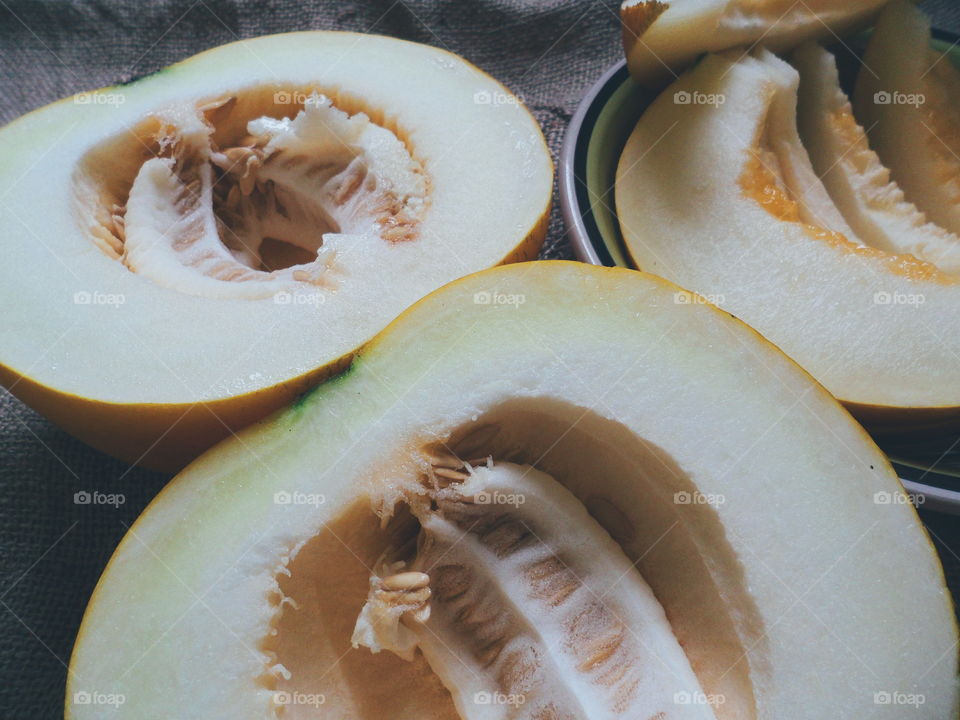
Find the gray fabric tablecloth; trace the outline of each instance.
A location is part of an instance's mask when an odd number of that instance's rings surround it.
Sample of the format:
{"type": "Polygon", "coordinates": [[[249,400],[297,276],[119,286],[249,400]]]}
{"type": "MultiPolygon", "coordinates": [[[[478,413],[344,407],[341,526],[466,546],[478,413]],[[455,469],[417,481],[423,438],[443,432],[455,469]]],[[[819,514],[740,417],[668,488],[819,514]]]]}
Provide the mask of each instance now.
{"type": "MultiPolygon", "coordinates": [[[[541,124],[555,156],[567,123],[585,89],[621,55],[615,0],[548,1],[496,0],[424,0],[296,3],[201,0],[154,2],[0,0],[0,123],[66,95],[129,80],[216,45],[263,34],[310,29],[337,29],[387,34],[440,46],[466,57],[522,95],[541,124]]],[[[169,478],[123,465],[80,444],[3,391],[0,397],[0,637],[5,638],[0,655],[0,717],[28,720],[61,717],[65,677],[75,634],[91,591],[118,541],[143,507],[169,478]],[[119,508],[74,504],[75,492],[123,493],[126,501],[119,508]]],[[[925,515],[955,591],[960,585],[957,572],[960,537],[954,518],[925,515]]],[[[573,257],[555,206],[544,257],[573,257]]],[[[960,31],[960,6],[950,0],[926,3],[940,27],[960,31]]]]}

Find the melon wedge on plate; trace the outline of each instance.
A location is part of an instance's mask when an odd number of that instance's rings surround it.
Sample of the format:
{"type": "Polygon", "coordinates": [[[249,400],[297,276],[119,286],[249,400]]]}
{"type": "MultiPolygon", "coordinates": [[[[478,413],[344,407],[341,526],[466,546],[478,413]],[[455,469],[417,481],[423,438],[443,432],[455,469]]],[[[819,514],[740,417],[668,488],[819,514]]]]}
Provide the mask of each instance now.
{"type": "Polygon", "coordinates": [[[835,37],[869,21],[887,0],[672,0],[666,3],[655,0],[626,0],[621,4],[622,37],[631,76],[642,84],[657,87],[667,84],[704,52],[716,52],[739,46],[763,45],[777,51],[794,47],[808,38],[835,37]]]}
{"type": "Polygon", "coordinates": [[[676,303],[679,287],[634,271],[558,262],[512,265],[463,278],[420,301],[360,353],[350,370],[293,407],[219,445],[187,468],[154,501],[119,546],[89,604],[72,658],[66,709],[69,720],[200,718],[434,718],[814,720],[841,718],[904,719],[904,700],[924,698],[908,717],[943,720],[957,710],[955,623],[938,561],[887,460],[841,406],[802,370],[748,327],[712,306],[676,303]],[[96,696],[120,701],[94,706],[96,696]]]}
{"type": "Polygon", "coordinates": [[[877,431],[956,424],[960,402],[960,288],[956,277],[926,260],[873,247],[856,236],[818,178],[797,135],[796,112],[797,71],[765,50],[746,56],[736,52],[707,56],[663,93],[646,110],[624,148],[617,172],[616,206],[627,248],[636,266],[661,275],[701,295],[747,322],[798,362],[877,431]]]}
{"type": "Polygon", "coordinates": [[[798,130],[813,167],[847,222],[861,240],[873,247],[893,254],[909,254],[937,265],[942,270],[953,275],[960,274],[960,238],[927,220],[924,214],[904,198],[903,192],[871,149],[865,131],[856,121],[848,98],[840,87],[836,64],[832,53],[810,42],[795,51],[790,60],[800,74],[797,116],[798,130]]]}
{"type": "Polygon", "coordinates": [[[909,2],[897,0],[889,5],[880,16],[865,53],[854,91],[854,111],[858,121],[869,130],[870,143],[910,201],[916,204],[934,222],[955,233],[960,233],[960,98],[960,73],[946,54],[930,47],[930,21],[922,11],[909,2]]]}
{"type": "Polygon", "coordinates": [[[0,379],[14,394],[84,441],[126,460],[164,469],[178,468],[216,440],[280,407],[344,364],[352,353],[412,302],[454,278],[495,264],[534,257],[545,232],[552,187],[552,165],[540,128],[521,103],[501,85],[459,57],[433,47],[377,36],[325,31],[256,38],[215,49],[133,83],[75,96],[36,111],[0,130],[4,262],[0,274],[4,326],[0,338],[0,379]]]}

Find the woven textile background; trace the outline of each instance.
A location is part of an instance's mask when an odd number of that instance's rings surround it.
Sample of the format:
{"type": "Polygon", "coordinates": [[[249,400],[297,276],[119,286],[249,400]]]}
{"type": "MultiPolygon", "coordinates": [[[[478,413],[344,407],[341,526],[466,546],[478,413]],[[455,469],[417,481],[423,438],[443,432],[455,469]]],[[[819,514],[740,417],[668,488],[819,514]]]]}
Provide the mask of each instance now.
{"type": "MultiPolygon", "coordinates": [[[[129,80],[216,45],[263,34],[310,29],[339,29],[387,34],[443,47],[462,55],[522,96],[541,124],[555,158],[567,123],[585,89],[621,55],[619,24],[614,0],[403,0],[279,2],[275,1],[185,0],[154,2],[0,0],[0,122],[4,123],[63,96],[129,80]]],[[[0,402],[0,636],[0,719],[37,720],[61,717],[66,666],[83,610],[103,567],[129,524],[169,478],[126,466],[81,445],[2,390],[0,402]],[[74,504],[74,493],[83,490],[125,494],[126,502],[119,508],[74,504]]],[[[925,515],[955,591],[960,587],[960,532],[956,518],[925,515]]],[[[960,5],[953,0],[925,3],[939,27],[960,32],[960,5]]],[[[569,259],[572,255],[555,205],[544,257],[569,259]]],[[[40,268],[24,268],[41,282],[40,268]]]]}

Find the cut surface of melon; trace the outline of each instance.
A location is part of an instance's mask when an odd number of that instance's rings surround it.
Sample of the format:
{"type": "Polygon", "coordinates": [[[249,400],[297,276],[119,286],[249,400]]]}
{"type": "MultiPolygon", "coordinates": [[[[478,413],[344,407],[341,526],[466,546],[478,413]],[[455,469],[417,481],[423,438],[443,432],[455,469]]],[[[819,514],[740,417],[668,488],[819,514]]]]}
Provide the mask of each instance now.
{"type": "Polygon", "coordinates": [[[926,418],[960,407],[960,289],[957,276],[926,260],[872,246],[852,231],[816,174],[797,134],[795,110],[797,71],[764,50],[751,57],[734,52],[708,56],[663,93],[643,114],[621,157],[617,175],[616,206],[626,244],[637,266],[665,277],[702,296],[747,322],[798,362],[840,399],[859,412],[865,407],[891,418],[926,418]],[[700,98],[723,97],[725,102],[677,104],[673,97],[678,93],[700,98]]]}
{"type": "Polygon", "coordinates": [[[435,48],[379,36],[332,32],[310,32],[258,38],[216,48],[131,84],[78,95],[29,114],[0,130],[7,261],[0,283],[7,308],[0,343],[0,380],[28,403],[89,443],[131,461],[176,468],[220,437],[286,403],[348,360],[353,352],[411,303],[455,277],[503,262],[534,257],[544,235],[552,182],[552,163],[537,123],[504,87],[461,58],[435,48]]]}
{"type": "Polygon", "coordinates": [[[556,262],[511,265],[461,279],[416,304],[359,354],[348,373],[319,387],[301,403],[205,453],[169,485],[131,529],[102,577],[88,608],[71,663],[66,717],[75,720],[186,718],[544,718],[781,718],[866,717],[902,720],[902,706],[876,704],[877,693],[923,693],[916,717],[941,720],[956,710],[956,631],[939,564],[889,465],[852,418],[800,368],[742,323],[708,305],[674,302],[680,288],[643,273],[556,262]],[[74,702],[85,693],[123,696],[117,707],[74,702]],[[614,340],[626,364],[608,361],[614,340]]]}

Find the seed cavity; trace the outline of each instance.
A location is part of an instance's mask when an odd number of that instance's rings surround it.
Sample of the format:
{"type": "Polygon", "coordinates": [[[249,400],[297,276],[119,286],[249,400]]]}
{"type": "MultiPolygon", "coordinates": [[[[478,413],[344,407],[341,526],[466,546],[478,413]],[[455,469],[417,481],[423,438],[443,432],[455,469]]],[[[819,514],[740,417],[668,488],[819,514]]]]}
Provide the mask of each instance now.
{"type": "Polygon", "coordinates": [[[296,93],[304,99],[297,104],[280,105],[247,97],[252,91],[197,104],[162,109],[130,132],[139,142],[129,148],[117,139],[89,153],[75,172],[76,206],[80,220],[100,248],[134,272],[162,286],[199,296],[256,299],[287,293],[311,293],[322,296],[336,291],[347,271],[343,254],[365,255],[365,248],[416,241],[429,203],[429,182],[423,167],[393,131],[372,121],[365,112],[349,113],[320,92],[296,93]],[[127,160],[112,158],[123,150],[127,160]]]}
{"type": "Polygon", "coordinates": [[[711,708],[701,705],[678,705],[673,698],[680,692],[699,697],[700,685],[657,600],[630,560],[595,518],[598,514],[622,537],[634,534],[628,519],[608,498],[594,497],[590,505],[595,516],[563,485],[533,467],[483,458],[481,463],[459,460],[494,446],[499,428],[486,425],[444,448],[429,448],[423,453],[427,467],[420,484],[426,496],[411,499],[410,510],[420,524],[415,542],[387,550],[374,569],[369,592],[354,629],[352,644],[376,652],[387,649],[410,661],[420,652],[449,691],[462,718],[487,717],[475,697],[501,697],[513,702],[495,717],[605,719],[628,717],[715,719],[711,708]]]}

